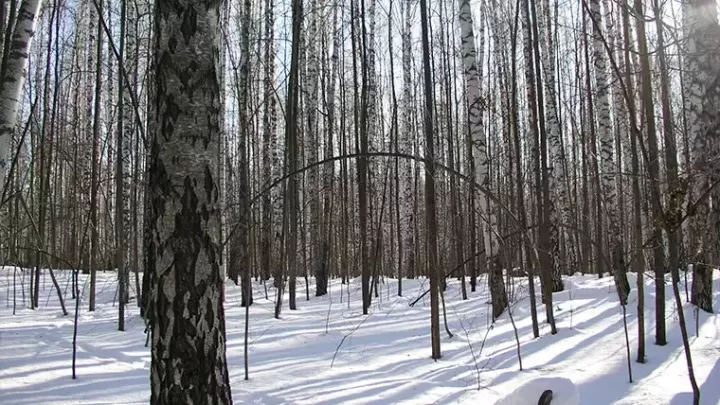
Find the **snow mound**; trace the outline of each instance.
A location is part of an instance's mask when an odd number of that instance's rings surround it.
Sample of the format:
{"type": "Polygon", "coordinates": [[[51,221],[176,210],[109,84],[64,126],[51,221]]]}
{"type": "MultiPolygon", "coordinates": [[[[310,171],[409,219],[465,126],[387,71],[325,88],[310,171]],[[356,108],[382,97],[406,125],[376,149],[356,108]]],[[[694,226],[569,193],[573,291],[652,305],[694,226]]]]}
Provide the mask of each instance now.
{"type": "Polygon", "coordinates": [[[536,378],[522,385],[506,396],[495,403],[495,405],[537,405],[541,395],[546,390],[552,390],[553,394],[551,405],[580,405],[579,392],[577,386],[570,380],[566,378],[536,378]]]}

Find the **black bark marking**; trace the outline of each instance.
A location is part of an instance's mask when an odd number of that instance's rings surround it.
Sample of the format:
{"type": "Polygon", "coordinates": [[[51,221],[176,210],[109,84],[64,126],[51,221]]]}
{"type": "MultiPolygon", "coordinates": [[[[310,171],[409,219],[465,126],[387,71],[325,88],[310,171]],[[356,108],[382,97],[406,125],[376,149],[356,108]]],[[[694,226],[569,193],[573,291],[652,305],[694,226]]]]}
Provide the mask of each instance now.
{"type": "Polygon", "coordinates": [[[168,41],[168,48],[171,53],[175,53],[178,43],[178,42],[174,35],[170,37],[168,41]]]}
{"type": "Polygon", "coordinates": [[[184,87],[189,88],[189,86],[188,85],[192,76],[192,72],[189,71],[189,69],[186,69],[178,73],[178,77],[181,83],[184,87]]]}
{"type": "Polygon", "coordinates": [[[207,323],[210,330],[214,328],[215,315],[213,309],[212,301],[208,296],[207,301],[207,311],[205,317],[205,319],[207,323]]]}
{"type": "Polygon", "coordinates": [[[179,105],[175,101],[174,95],[168,95],[164,100],[165,110],[162,119],[162,133],[165,140],[170,140],[174,134],[175,126],[174,124],[181,112],[179,105]]]}
{"type": "Polygon", "coordinates": [[[185,40],[186,46],[194,36],[197,30],[197,13],[192,5],[182,14],[183,19],[180,30],[185,40]]]}
{"type": "Polygon", "coordinates": [[[225,328],[222,302],[218,300],[222,280],[218,263],[219,256],[216,230],[219,222],[218,191],[213,176],[217,167],[215,161],[203,152],[216,147],[220,133],[218,120],[220,112],[219,87],[217,82],[215,60],[208,55],[217,56],[217,32],[207,32],[207,22],[219,23],[218,0],[158,0],[156,11],[156,22],[155,109],[157,124],[156,139],[152,144],[149,198],[153,223],[152,235],[156,256],[147,258],[157,260],[156,317],[165,318],[160,328],[160,321],[154,326],[151,404],[231,404],[231,394],[225,362],[225,328]],[[172,291],[169,296],[164,293],[164,288],[172,291]]]}
{"type": "Polygon", "coordinates": [[[207,164],[204,168],[204,189],[206,193],[206,198],[208,202],[214,202],[216,198],[213,198],[216,190],[215,184],[213,180],[213,176],[207,164]]]}
{"type": "MultiPolygon", "coordinates": [[[[150,177],[149,181],[151,186],[149,199],[151,207],[150,209],[153,222],[164,217],[166,208],[165,205],[166,196],[171,196],[174,194],[171,182],[163,162],[159,157],[159,146],[157,142],[153,142],[151,153],[151,159],[152,163],[150,169],[150,177]]],[[[157,233],[157,229],[155,229],[156,237],[153,239],[157,241],[157,257],[162,258],[165,252],[165,245],[157,233]]],[[[154,249],[150,249],[153,255],[150,259],[155,259],[154,255],[155,253],[154,249]]]]}

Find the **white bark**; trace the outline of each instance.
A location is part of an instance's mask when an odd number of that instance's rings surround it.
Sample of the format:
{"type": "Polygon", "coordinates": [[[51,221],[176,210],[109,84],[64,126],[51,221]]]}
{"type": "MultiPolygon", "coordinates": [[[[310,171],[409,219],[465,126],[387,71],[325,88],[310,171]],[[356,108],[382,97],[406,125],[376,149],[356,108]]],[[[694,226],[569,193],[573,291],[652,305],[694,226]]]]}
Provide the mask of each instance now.
{"type": "MultiPolygon", "coordinates": [[[[262,183],[264,188],[269,186],[273,179],[273,165],[281,166],[281,162],[277,161],[275,109],[276,97],[274,90],[275,71],[274,66],[274,16],[273,12],[274,0],[266,0],[264,28],[265,37],[264,50],[264,60],[263,89],[265,102],[263,114],[262,183]]],[[[262,249],[264,255],[268,255],[266,264],[271,270],[280,264],[273,265],[272,254],[275,244],[273,230],[273,220],[276,220],[274,212],[272,197],[278,192],[274,189],[263,196],[263,231],[264,239],[262,249]]]]}
{"type": "Polygon", "coordinates": [[[11,40],[11,46],[7,60],[5,75],[1,78],[0,97],[0,195],[2,194],[5,183],[6,173],[10,165],[10,151],[12,134],[17,123],[18,111],[21,103],[22,89],[27,75],[28,59],[30,49],[35,31],[36,18],[41,4],[41,0],[23,0],[20,7],[11,40]]]}
{"type": "MultiPolygon", "coordinates": [[[[319,70],[319,48],[318,44],[320,31],[319,27],[324,5],[323,0],[314,0],[310,2],[309,13],[309,22],[305,44],[307,48],[307,62],[304,110],[307,118],[305,151],[306,164],[311,164],[318,161],[319,138],[318,114],[319,70]]],[[[312,269],[316,271],[319,267],[321,235],[320,224],[321,219],[320,206],[320,200],[317,196],[320,190],[319,175],[319,167],[316,166],[308,170],[304,194],[309,202],[310,216],[309,231],[312,262],[311,263],[312,269]]]]}
{"type": "MultiPolygon", "coordinates": [[[[403,94],[402,99],[402,119],[399,146],[399,153],[413,154],[413,144],[416,137],[415,128],[413,124],[414,106],[412,75],[412,47],[411,43],[412,37],[412,25],[411,16],[412,0],[407,0],[403,3],[405,14],[405,23],[402,35],[403,94]]],[[[413,216],[415,196],[413,163],[408,161],[401,164],[404,174],[402,184],[402,203],[401,207],[403,220],[401,225],[404,238],[404,253],[405,257],[403,261],[408,269],[402,272],[409,276],[415,276],[415,225],[413,216]]]]}
{"type": "Polygon", "coordinates": [[[135,2],[127,2],[126,34],[124,56],[124,64],[130,83],[128,83],[129,89],[125,89],[124,96],[124,118],[121,144],[123,149],[119,152],[122,160],[123,184],[122,207],[123,231],[124,262],[127,267],[130,262],[130,245],[128,241],[129,230],[131,230],[131,197],[130,193],[132,189],[132,143],[135,138],[136,124],[134,109],[130,92],[137,88],[136,70],[132,68],[138,56],[137,43],[137,35],[135,24],[137,13],[135,2]]]}
{"type": "Polygon", "coordinates": [[[378,130],[377,103],[377,83],[375,63],[376,59],[375,45],[376,7],[376,0],[366,0],[367,2],[368,28],[367,49],[367,65],[368,81],[367,85],[368,93],[368,133],[370,137],[370,151],[375,146],[378,150],[382,150],[381,140],[382,136],[378,130]]]}
{"type": "MultiPolygon", "coordinates": [[[[555,52],[553,39],[551,2],[544,0],[540,2],[540,12],[538,18],[538,26],[542,55],[542,70],[544,78],[545,106],[545,118],[550,158],[550,169],[547,173],[550,193],[556,192],[556,196],[550,196],[549,201],[550,241],[554,266],[553,271],[562,273],[562,264],[560,258],[560,224],[568,224],[570,216],[567,192],[565,185],[566,178],[565,167],[565,156],[561,139],[561,131],[557,106],[555,52]]],[[[560,274],[555,274],[553,279],[560,279],[560,274]]]]}
{"type": "MultiPolygon", "coordinates": [[[[468,0],[461,0],[459,14],[463,66],[467,98],[467,113],[475,163],[475,181],[489,191],[490,186],[489,166],[487,148],[482,119],[484,101],[481,94],[481,77],[475,44],[472,16],[468,0]]],[[[487,226],[482,226],[483,232],[482,237],[484,241],[486,254],[489,258],[497,252],[497,237],[490,237],[490,229],[495,223],[494,214],[489,208],[488,199],[484,195],[478,198],[481,217],[487,215],[487,226]]]]}
{"type": "MultiPolygon", "coordinates": [[[[691,160],[694,171],[694,179],[692,185],[692,197],[697,200],[713,185],[720,181],[720,163],[717,158],[720,153],[720,141],[717,128],[720,124],[720,91],[718,83],[720,79],[720,56],[717,51],[720,41],[720,29],[715,1],[710,0],[700,0],[684,3],[683,11],[687,40],[685,54],[686,109],[691,151],[691,160]]],[[[717,231],[720,220],[720,192],[717,187],[711,192],[712,205],[708,204],[708,198],[698,201],[695,214],[692,219],[691,234],[691,252],[695,263],[693,279],[693,303],[707,311],[712,311],[712,270],[701,263],[714,262],[720,255],[717,244],[717,231]]]]}
{"type": "MultiPolygon", "coordinates": [[[[615,149],[617,174],[615,178],[615,185],[618,195],[617,205],[618,209],[618,227],[623,239],[623,246],[629,246],[624,241],[632,232],[630,216],[631,206],[626,203],[631,200],[626,196],[629,188],[625,186],[626,182],[622,175],[624,167],[630,169],[628,164],[631,160],[630,151],[630,143],[631,137],[629,121],[629,113],[625,106],[623,90],[618,79],[613,75],[615,82],[613,86],[612,100],[615,107],[614,111],[615,125],[615,149]]],[[[615,14],[615,21],[617,25],[614,29],[613,35],[616,52],[616,60],[619,72],[625,72],[626,64],[631,63],[626,58],[623,50],[624,46],[622,31],[622,7],[616,7],[615,14]]]]}
{"type": "Polygon", "coordinates": [[[617,219],[617,192],[615,188],[615,181],[614,144],[610,111],[609,84],[607,70],[607,52],[605,46],[606,37],[608,44],[612,44],[613,27],[609,1],[603,0],[604,14],[600,13],[600,0],[592,0],[590,4],[591,8],[591,17],[593,21],[593,59],[596,88],[595,100],[597,123],[597,133],[600,146],[600,178],[604,207],[608,221],[608,235],[611,248],[611,253],[620,243],[619,225],[617,219]],[[602,31],[602,24],[603,20],[605,24],[605,32],[602,31]]]}

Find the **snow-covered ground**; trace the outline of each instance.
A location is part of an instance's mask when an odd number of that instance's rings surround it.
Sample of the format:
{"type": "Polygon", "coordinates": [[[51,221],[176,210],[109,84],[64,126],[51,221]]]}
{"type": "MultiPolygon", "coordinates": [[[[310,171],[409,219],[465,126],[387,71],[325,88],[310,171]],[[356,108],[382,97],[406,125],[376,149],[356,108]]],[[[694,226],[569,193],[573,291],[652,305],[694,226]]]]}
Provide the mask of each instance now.
{"type": "MultiPolygon", "coordinates": [[[[407,305],[429,286],[426,280],[403,280],[404,298],[396,295],[397,281],[390,280],[380,285],[381,297],[374,299],[369,317],[361,314],[360,279],[353,280],[349,289],[332,279],[329,296],[315,298],[311,280],[310,301],[305,301],[304,281],[298,280],[298,311],[284,309],[280,321],[273,318],[274,289],[268,288],[269,300],[262,284],[254,283],[255,303],[250,310],[250,381],[244,381],[243,358],[244,309],[240,307],[240,288],[228,282],[226,303],[227,353],[234,401],[238,404],[480,404],[520,404],[522,393],[541,389],[532,381],[543,377],[560,398],[560,391],[577,389],[582,405],[637,404],[690,404],[690,387],[670,283],[666,283],[668,346],[654,346],[654,283],[647,282],[645,302],[646,318],[647,364],[635,363],[637,329],[635,275],[630,275],[633,291],[627,308],[634,383],[628,383],[626,356],[621,313],[610,277],[574,276],[565,279],[566,290],[554,295],[558,334],[553,337],[543,322],[539,340],[532,337],[526,281],[517,279],[513,294],[513,316],[520,336],[523,371],[519,370],[515,335],[507,313],[490,328],[487,290],[484,278],[468,301],[461,301],[459,283],[452,281],[446,293],[447,318],[452,338],[442,331],[443,358],[436,362],[430,359],[429,298],[421,299],[415,307],[407,305]]],[[[133,300],[130,306],[126,332],[116,332],[117,307],[113,304],[116,286],[113,272],[98,274],[98,309],[88,314],[86,301],[81,303],[76,380],[71,379],[73,316],[62,316],[49,276],[43,279],[40,310],[33,311],[23,307],[18,271],[16,316],[12,314],[13,268],[0,271],[0,404],[146,404],[149,397],[149,349],[145,347],[144,325],[133,300]]],[[[720,315],[700,314],[699,336],[695,337],[694,309],[685,304],[694,365],[703,405],[720,404],[720,315]]],[[[720,308],[720,273],[714,272],[715,309],[720,308]]],[[[58,272],[59,283],[69,292],[69,272],[58,272]]],[[[544,320],[544,307],[540,306],[537,313],[544,320]]],[[[74,310],[74,301],[68,300],[68,310],[74,310]]]]}

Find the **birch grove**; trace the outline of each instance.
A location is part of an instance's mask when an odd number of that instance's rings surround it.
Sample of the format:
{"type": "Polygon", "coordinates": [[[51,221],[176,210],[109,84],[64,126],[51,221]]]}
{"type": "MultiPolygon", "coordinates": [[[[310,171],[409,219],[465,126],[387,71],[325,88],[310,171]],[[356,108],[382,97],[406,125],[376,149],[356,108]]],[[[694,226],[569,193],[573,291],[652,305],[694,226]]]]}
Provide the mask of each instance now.
{"type": "MultiPolygon", "coordinates": [[[[720,145],[720,69],[718,9],[715,1],[501,0],[308,0],[176,1],[82,0],[77,2],[21,0],[4,2],[0,15],[0,260],[22,271],[22,303],[32,309],[42,308],[46,275],[64,310],[97,311],[101,272],[114,274],[119,330],[131,327],[133,312],[138,309],[151,346],[151,403],[232,403],[225,355],[224,287],[227,279],[242,286],[241,306],[250,314],[264,300],[272,302],[276,319],[301,315],[307,301],[324,300],[335,306],[333,287],[339,279],[343,306],[362,301],[362,316],[372,316],[391,293],[418,301],[403,291],[403,280],[419,279],[428,296],[431,358],[441,358],[440,316],[452,317],[453,301],[488,293],[488,323],[503,322],[519,302],[529,300],[533,339],[555,334],[566,326],[557,294],[575,294],[571,277],[577,272],[610,278],[623,320],[640,323],[626,334],[627,356],[643,363],[654,349],[645,345],[646,329],[660,346],[670,343],[670,310],[678,317],[694,394],[699,396],[692,369],[691,320],[679,308],[692,306],[700,316],[717,311],[712,277],[720,259],[720,145]],[[382,291],[389,279],[398,279],[397,291],[382,291]],[[656,312],[652,323],[644,318],[650,305],[656,312]],[[56,275],[69,275],[66,287],[56,275]],[[458,285],[458,295],[444,294],[458,285]]],[[[518,353],[524,344],[523,326],[516,330],[518,353]]]]}

